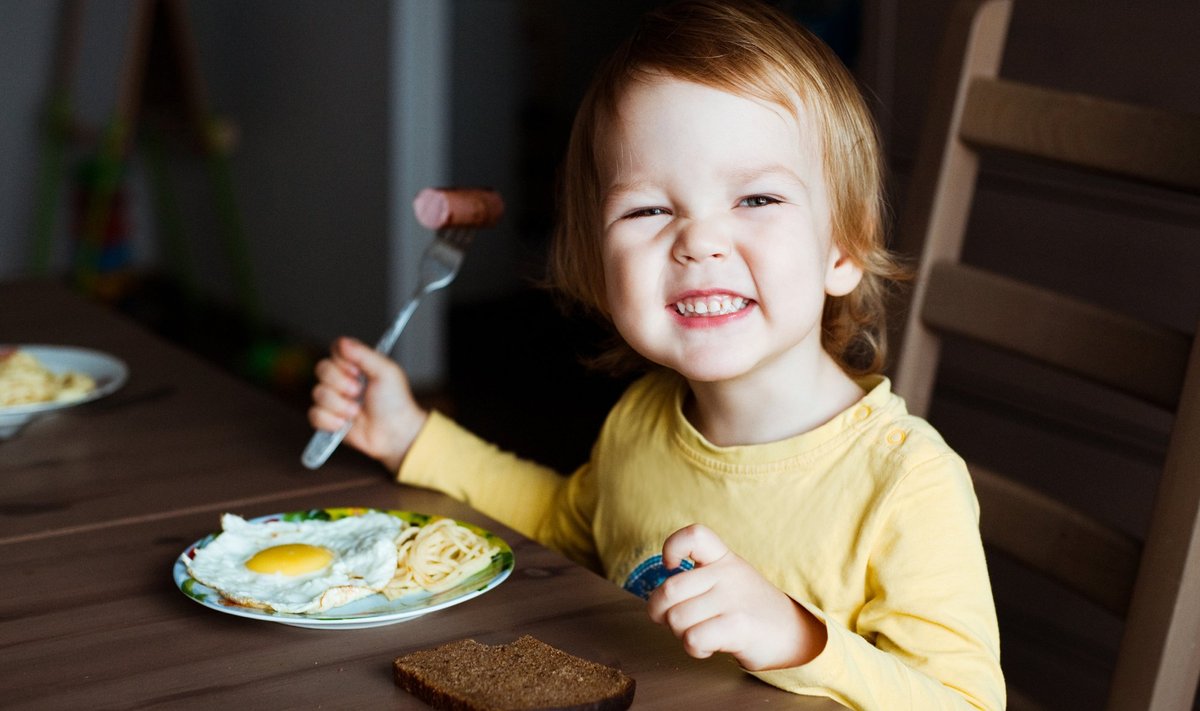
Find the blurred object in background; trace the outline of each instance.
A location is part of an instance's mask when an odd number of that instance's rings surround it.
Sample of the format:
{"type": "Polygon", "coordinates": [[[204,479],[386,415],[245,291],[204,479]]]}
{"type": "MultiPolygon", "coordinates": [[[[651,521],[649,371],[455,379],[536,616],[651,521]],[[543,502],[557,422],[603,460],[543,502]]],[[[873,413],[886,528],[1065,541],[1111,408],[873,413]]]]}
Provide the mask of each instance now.
{"type": "Polygon", "coordinates": [[[300,343],[265,323],[253,275],[248,243],[234,192],[230,158],[239,134],[236,125],[212,114],[185,0],[140,0],[128,5],[121,63],[114,83],[116,91],[111,110],[102,128],[83,125],[74,114],[72,93],[84,39],[97,19],[112,21],[121,8],[115,5],[91,6],[84,0],[67,0],[61,4],[53,71],[43,126],[30,270],[34,275],[51,276],[62,193],[69,192],[69,265],[64,276],[80,291],[120,309],[168,337],[251,380],[283,394],[307,397],[318,349],[300,343]],[[156,240],[164,258],[155,266],[136,258],[134,242],[139,225],[134,218],[129,173],[135,157],[143,160],[156,240]],[[197,162],[204,168],[211,225],[184,217],[172,176],[178,166],[197,162]],[[225,275],[232,284],[233,303],[223,303],[198,287],[196,255],[215,242],[223,256],[225,275]],[[74,175],[73,185],[64,185],[67,174],[74,175]]]}

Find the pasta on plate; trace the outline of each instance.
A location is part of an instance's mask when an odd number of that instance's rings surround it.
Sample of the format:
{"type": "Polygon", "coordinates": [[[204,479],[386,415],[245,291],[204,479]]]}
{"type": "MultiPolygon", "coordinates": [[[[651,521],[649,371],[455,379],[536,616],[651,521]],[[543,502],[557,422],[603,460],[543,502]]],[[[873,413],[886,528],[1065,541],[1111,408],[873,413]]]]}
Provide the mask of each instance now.
{"type": "Polygon", "coordinates": [[[488,566],[498,549],[477,533],[458,525],[453,519],[438,519],[421,526],[408,526],[397,540],[398,557],[396,574],[381,592],[389,599],[395,599],[416,591],[438,592],[450,588],[488,566]]]}

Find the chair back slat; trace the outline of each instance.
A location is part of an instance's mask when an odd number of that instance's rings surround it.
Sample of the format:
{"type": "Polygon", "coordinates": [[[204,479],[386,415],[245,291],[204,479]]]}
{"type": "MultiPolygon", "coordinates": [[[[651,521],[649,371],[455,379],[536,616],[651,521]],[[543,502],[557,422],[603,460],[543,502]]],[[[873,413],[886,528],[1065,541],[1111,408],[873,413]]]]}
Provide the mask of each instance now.
{"type": "Polygon", "coordinates": [[[1126,615],[1142,548],[1132,536],[1100,524],[1056,500],[977,465],[971,465],[971,473],[978,497],[987,504],[981,513],[981,534],[989,545],[1025,565],[1044,571],[1058,581],[1118,616],[1126,615]]]}
{"type": "Polygon", "coordinates": [[[1200,116],[1146,107],[994,78],[976,78],[970,82],[960,128],[961,138],[976,145],[1069,164],[1189,192],[1200,192],[1200,116]]]}
{"type": "Polygon", "coordinates": [[[1192,340],[1185,334],[1130,318],[1054,292],[961,264],[939,263],[933,266],[921,317],[927,326],[1018,354],[1069,371],[1172,411],[1176,406],[1192,340]]]}

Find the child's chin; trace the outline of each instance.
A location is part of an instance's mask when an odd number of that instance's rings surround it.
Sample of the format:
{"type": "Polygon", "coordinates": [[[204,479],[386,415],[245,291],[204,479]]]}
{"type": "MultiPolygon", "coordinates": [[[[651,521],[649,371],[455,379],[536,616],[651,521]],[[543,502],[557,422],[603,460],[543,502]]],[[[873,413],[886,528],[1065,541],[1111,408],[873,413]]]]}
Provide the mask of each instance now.
{"type": "Polygon", "coordinates": [[[685,364],[677,364],[670,366],[688,380],[692,382],[705,383],[713,383],[733,380],[748,373],[748,365],[738,359],[728,358],[698,359],[693,359],[685,364]]]}

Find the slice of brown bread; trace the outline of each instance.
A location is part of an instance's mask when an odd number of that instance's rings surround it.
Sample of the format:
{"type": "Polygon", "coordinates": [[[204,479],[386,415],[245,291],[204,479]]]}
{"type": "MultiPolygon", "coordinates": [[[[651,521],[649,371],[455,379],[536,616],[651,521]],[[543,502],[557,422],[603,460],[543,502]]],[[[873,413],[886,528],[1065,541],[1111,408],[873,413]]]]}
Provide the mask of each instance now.
{"type": "Polygon", "coordinates": [[[434,707],[446,711],[613,711],[628,709],[634,697],[635,681],[621,670],[571,655],[526,634],[510,644],[486,645],[470,639],[453,642],[431,650],[423,650],[400,656],[394,660],[395,681],[400,687],[434,707]]]}

